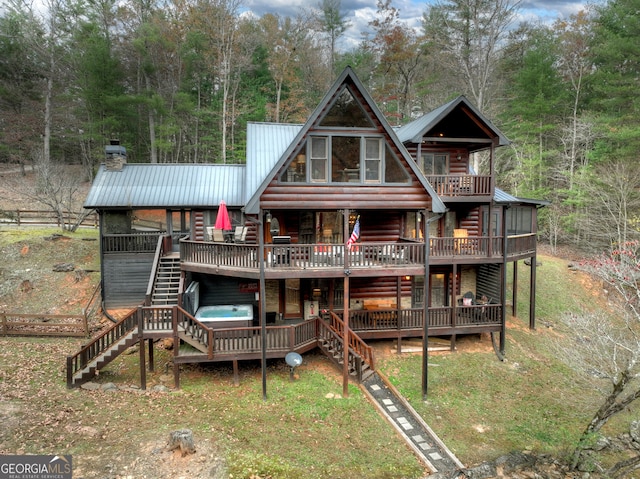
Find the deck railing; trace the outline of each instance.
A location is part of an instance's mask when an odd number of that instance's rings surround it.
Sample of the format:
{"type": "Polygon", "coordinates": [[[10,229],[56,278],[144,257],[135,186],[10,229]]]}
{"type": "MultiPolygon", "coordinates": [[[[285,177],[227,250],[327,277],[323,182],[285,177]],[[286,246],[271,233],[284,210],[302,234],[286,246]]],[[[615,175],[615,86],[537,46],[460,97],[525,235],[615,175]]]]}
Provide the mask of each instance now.
{"type": "MultiPolygon", "coordinates": [[[[356,310],[350,311],[349,326],[354,331],[411,330],[423,329],[423,308],[412,308],[410,309],[401,309],[398,316],[398,309],[356,310]]],[[[436,329],[472,326],[497,326],[501,324],[502,310],[502,305],[496,304],[461,306],[456,307],[454,316],[452,307],[439,307],[429,308],[429,328],[436,329]]],[[[336,310],[335,314],[342,320],[343,312],[336,310]]]]}
{"type": "Polygon", "coordinates": [[[491,176],[469,175],[428,175],[427,178],[439,196],[451,197],[464,196],[491,196],[491,176]]]}
{"type": "MultiPolygon", "coordinates": [[[[363,242],[355,245],[350,249],[341,244],[316,244],[264,245],[264,261],[265,269],[299,269],[361,267],[392,267],[413,266],[424,264],[425,252],[424,243],[416,242],[385,243],[379,242],[363,242]]],[[[180,253],[182,262],[240,269],[259,269],[258,245],[202,242],[183,239],[180,243],[180,253]]],[[[501,257],[503,249],[503,237],[445,237],[443,238],[430,238],[430,256],[437,259],[492,258],[501,257]]],[[[509,242],[509,254],[529,254],[535,250],[535,235],[523,235],[516,237],[518,241],[509,242]]]]}
{"type": "Polygon", "coordinates": [[[102,237],[102,252],[106,254],[111,253],[153,253],[156,249],[158,238],[164,233],[152,232],[139,232],[141,233],[123,234],[107,234],[102,237]]]}

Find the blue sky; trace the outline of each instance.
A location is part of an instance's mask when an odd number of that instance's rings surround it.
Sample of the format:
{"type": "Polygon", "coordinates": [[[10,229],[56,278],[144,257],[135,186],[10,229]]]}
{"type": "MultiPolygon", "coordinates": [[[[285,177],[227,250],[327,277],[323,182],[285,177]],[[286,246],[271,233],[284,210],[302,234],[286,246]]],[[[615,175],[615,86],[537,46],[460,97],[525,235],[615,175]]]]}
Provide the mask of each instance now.
{"type": "MultiPolygon", "coordinates": [[[[520,7],[520,15],[522,20],[550,22],[560,18],[567,18],[585,7],[587,1],[543,0],[522,0],[520,7]]],[[[357,45],[362,37],[362,32],[368,30],[368,23],[375,18],[376,0],[341,0],[341,6],[346,19],[351,23],[351,27],[346,32],[339,48],[344,49],[357,45]]],[[[243,0],[243,7],[261,17],[264,13],[276,13],[282,16],[289,16],[294,17],[305,9],[309,10],[318,6],[321,0],[243,0]]],[[[411,26],[419,27],[423,12],[428,4],[432,4],[435,0],[393,0],[392,5],[399,10],[401,19],[411,26]]]]}

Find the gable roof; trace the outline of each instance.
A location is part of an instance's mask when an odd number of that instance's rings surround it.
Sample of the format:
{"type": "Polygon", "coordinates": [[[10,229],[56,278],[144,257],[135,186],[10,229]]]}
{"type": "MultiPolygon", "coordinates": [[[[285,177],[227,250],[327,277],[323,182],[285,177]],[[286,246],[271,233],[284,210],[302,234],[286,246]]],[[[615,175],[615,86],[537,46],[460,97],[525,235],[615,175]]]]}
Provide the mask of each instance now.
{"type": "MultiPolygon", "coordinates": [[[[421,172],[380,111],[375,103],[350,67],[346,67],[303,126],[299,130],[288,146],[282,151],[277,151],[272,139],[267,136],[267,132],[261,130],[256,126],[252,133],[259,135],[252,139],[248,138],[247,159],[247,164],[249,168],[249,162],[257,161],[260,157],[263,161],[273,162],[271,170],[265,175],[260,184],[254,191],[247,200],[244,213],[257,214],[260,208],[260,197],[274,176],[299,146],[306,134],[324,113],[327,106],[332,100],[336,94],[347,82],[351,82],[361,95],[377,121],[379,122],[388,138],[393,142],[406,161],[407,166],[412,169],[421,184],[432,198],[432,210],[437,213],[447,211],[445,206],[421,172]],[[249,159],[250,152],[249,143],[258,151],[255,158],[249,159]],[[269,146],[274,148],[269,152],[269,146]]],[[[292,134],[293,130],[288,131],[292,134]]]]}
{"type": "Polygon", "coordinates": [[[122,170],[108,170],[103,164],[99,169],[90,191],[84,204],[84,208],[98,209],[107,208],[161,208],[184,207],[210,207],[219,204],[223,199],[229,207],[242,207],[244,202],[245,165],[193,164],[128,164],[123,165],[122,170]]]}
{"type": "Polygon", "coordinates": [[[443,105],[415,120],[399,128],[396,132],[401,142],[404,143],[410,142],[415,143],[420,143],[423,136],[434,128],[457,108],[462,107],[467,109],[493,133],[498,139],[498,146],[503,146],[511,143],[498,128],[493,125],[493,123],[478,111],[465,96],[461,95],[455,99],[443,105]]]}

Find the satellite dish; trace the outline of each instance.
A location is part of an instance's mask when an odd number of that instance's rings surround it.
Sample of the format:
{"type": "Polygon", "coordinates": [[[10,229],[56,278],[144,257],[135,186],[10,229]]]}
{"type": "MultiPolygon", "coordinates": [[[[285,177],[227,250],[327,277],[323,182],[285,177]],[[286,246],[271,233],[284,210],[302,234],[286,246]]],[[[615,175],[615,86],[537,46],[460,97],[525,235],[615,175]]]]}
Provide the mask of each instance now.
{"type": "Polygon", "coordinates": [[[301,355],[295,352],[289,352],[285,357],[285,361],[290,367],[290,380],[293,381],[294,377],[294,369],[302,363],[302,359],[301,355]]]}

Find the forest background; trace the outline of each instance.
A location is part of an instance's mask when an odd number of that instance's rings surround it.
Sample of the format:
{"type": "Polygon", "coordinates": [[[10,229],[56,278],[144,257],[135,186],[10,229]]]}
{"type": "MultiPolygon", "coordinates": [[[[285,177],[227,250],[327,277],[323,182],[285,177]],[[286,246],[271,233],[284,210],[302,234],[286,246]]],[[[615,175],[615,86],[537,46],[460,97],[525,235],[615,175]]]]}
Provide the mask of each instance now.
{"type": "MultiPolygon", "coordinates": [[[[425,6],[421,29],[409,28],[390,0],[379,0],[370,31],[356,48],[340,52],[335,46],[350,24],[337,0],[325,0],[293,17],[269,13],[259,17],[244,14],[240,0],[44,0],[38,4],[22,0],[2,0],[0,7],[0,162],[34,168],[42,184],[40,200],[55,209],[65,208],[80,181],[91,181],[98,165],[104,160],[104,146],[116,137],[127,149],[129,162],[172,163],[244,163],[247,121],[303,123],[346,64],[354,69],[392,126],[402,125],[464,93],[513,143],[499,150],[495,164],[498,186],[517,196],[551,201],[540,213],[540,235],[554,248],[563,243],[598,250],[640,238],[640,169],[637,164],[640,135],[639,91],[640,83],[640,0],[612,0],[551,24],[519,23],[520,0],[440,0],[425,6]],[[58,173],[60,165],[82,165],[82,178],[58,173]]],[[[481,174],[487,166],[486,157],[476,156],[474,167],[481,174]]]]}

